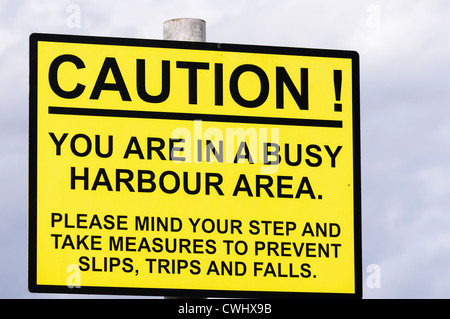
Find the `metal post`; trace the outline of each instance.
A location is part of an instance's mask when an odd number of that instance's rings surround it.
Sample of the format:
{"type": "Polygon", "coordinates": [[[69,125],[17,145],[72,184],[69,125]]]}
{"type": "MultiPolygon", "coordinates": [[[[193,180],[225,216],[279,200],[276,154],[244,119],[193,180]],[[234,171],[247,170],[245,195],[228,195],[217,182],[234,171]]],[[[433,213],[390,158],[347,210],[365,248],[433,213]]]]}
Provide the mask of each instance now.
{"type": "MultiPolygon", "coordinates": [[[[189,41],[198,42],[206,42],[206,23],[203,19],[185,18],[180,18],[176,19],[172,19],[164,22],[163,27],[163,39],[166,40],[189,41]]],[[[165,296],[164,299],[183,299],[188,298],[181,296],[165,296]]],[[[206,298],[194,298],[197,299],[208,299],[206,298]]]]}
{"type": "Polygon", "coordinates": [[[163,27],[163,39],[166,40],[192,41],[197,42],[206,42],[206,23],[203,19],[183,18],[178,19],[172,19],[164,22],[163,27]]]}

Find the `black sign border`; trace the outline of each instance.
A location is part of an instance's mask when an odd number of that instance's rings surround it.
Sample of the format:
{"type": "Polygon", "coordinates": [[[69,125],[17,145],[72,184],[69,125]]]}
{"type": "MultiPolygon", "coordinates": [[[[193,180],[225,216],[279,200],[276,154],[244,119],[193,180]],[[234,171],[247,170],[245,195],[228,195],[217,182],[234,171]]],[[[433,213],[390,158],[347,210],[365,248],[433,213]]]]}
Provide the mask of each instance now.
{"type": "Polygon", "coordinates": [[[362,263],[361,198],[360,121],[360,85],[359,54],[355,51],[302,48],[233,44],[157,40],[105,37],[53,34],[34,33],[30,35],[29,96],[29,212],[28,255],[28,288],[30,292],[37,293],[92,294],[117,295],[163,296],[204,297],[231,297],[254,298],[329,298],[362,299],[362,263]],[[70,43],[95,44],[129,46],[201,50],[288,55],[338,58],[347,58],[352,60],[353,148],[354,204],[354,221],[355,293],[328,293],[257,291],[181,289],[140,288],[124,287],[95,287],[83,286],[79,288],[56,285],[37,285],[37,278],[37,84],[37,46],[39,41],[70,43]]]}

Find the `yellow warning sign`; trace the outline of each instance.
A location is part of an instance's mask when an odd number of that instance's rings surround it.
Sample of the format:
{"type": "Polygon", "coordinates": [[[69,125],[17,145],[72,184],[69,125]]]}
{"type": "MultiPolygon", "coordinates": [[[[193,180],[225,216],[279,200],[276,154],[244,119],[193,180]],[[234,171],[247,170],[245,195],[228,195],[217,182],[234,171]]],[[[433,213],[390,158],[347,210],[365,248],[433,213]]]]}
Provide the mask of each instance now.
{"type": "Polygon", "coordinates": [[[359,146],[359,65],[357,52],[344,51],[107,38],[33,34],[30,38],[30,208],[29,289],[34,292],[170,294],[192,294],[208,296],[258,296],[315,294],[361,296],[360,189],[359,146]]]}

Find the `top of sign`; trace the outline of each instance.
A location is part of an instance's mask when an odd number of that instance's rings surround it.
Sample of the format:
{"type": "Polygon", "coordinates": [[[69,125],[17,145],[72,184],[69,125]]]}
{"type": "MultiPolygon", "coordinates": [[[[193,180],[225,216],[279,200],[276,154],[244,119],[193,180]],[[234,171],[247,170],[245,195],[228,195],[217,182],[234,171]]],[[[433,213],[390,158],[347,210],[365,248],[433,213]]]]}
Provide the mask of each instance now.
{"type": "Polygon", "coordinates": [[[129,38],[93,36],[75,35],[55,34],[39,33],[31,33],[30,38],[31,42],[40,41],[91,44],[117,45],[130,46],[145,46],[171,48],[198,48],[203,50],[222,51],[257,53],[297,55],[327,57],[335,57],[356,59],[360,56],[357,51],[351,50],[327,49],[315,48],[292,47],[282,46],[258,45],[224,43],[168,40],[129,38]]]}
{"type": "MultiPolygon", "coordinates": [[[[109,103],[108,111],[102,110],[104,116],[130,116],[164,118],[175,118],[182,114],[184,118],[208,121],[256,123],[326,127],[343,127],[342,111],[356,111],[343,105],[351,105],[351,100],[358,100],[359,88],[347,89],[359,84],[359,57],[357,52],[351,51],[194,42],[151,40],[44,34],[31,34],[31,52],[38,52],[35,47],[39,41],[52,42],[64,51],[64,42],[71,46],[66,48],[80,54],[60,54],[57,58],[49,57],[49,76],[51,89],[62,101],[75,100],[93,107],[80,109],[51,107],[50,112],[59,112],[81,114],[104,108],[109,103]],[[102,55],[82,54],[86,49],[85,45],[103,45],[102,55]],[[88,83],[73,81],[74,70],[63,73],[71,64],[78,69],[77,77],[85,78],[88,83]],[[321,94],[315,96],[310,92],[312,88],[321,94]],[[124,110],[142,113],[123,114],[124,110]],[[77,43],[85,46],[76,47],[77,43]],[[119,52],[117,46],[123,47],[119,52]]],[[[38,58],[32,55],[31,61],[38,58]]]]}

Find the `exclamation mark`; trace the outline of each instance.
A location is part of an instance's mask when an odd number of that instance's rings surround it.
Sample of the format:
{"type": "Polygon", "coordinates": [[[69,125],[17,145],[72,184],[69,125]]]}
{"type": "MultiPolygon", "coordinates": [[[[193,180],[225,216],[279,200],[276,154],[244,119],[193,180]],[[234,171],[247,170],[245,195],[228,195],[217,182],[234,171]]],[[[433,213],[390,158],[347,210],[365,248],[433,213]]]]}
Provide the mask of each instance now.
{"type": "MultiPolygon", "coordinates": [[[[342,70],[334,70],[334,79],[335,97],[337,102],[340,102],[341,96],[342,76],[342,70]]],[[[335,102],[334,107],[335,112],[342,112],[342,104],[340,103],[336,103],[335,102]]]]}

